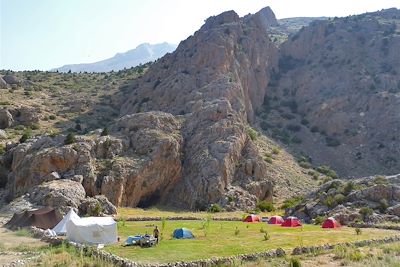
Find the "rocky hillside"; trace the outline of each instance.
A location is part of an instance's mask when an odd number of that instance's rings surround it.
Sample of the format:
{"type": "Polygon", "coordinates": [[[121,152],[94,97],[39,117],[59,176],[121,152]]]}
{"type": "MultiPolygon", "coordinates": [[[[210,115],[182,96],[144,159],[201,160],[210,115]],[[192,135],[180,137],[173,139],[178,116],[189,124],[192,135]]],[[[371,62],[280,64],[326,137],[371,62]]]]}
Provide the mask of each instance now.
{"type": "Polygon", "coordinates": [[[400,129],[400,54],[400,10],[390,9],[379,12],[315,22],[299,31],[282,44],[279,62],[279,71],[274,74],[269,84],[264,104],[264,112],[260,121],[262,127],[273,136],[285,143],[290,143],[292,150],[304,155],[315,165],[329,165],[344,177],[357,177],[378,174],[397,174],[400,169],[400,149],[398,136],[400,129]]]}
{"type": "MultiPolygon", "coordinates": [[[[340,176],[360,176],[365,174],[398,173],[400,168],[397,134],[399,130],[399,56],[398,11],[394,9],[352,17],[315,21],[288,37],[288,25],[280,25],[270,8],[265,8],[255,14],[240,18],[233,10],[209,18],[201,28],[186,40],[181,42],[176,51],[158,60],[147,69],[136,69],[135,74],[126,76],[125,71],[95,78],[89,74],[50,74],[58,78],[78,83],[80,77],[89,77],[95,81],[111,81],[111,89],[101,92],[95,88],[90,92],[99,99],[84,110],[66,114],[64,124],[50,126],[59,129],[57,134],[36,131],[37,136],[21,138],[20,144],[8,142],[0,161],[2,176],[7,178],[8,200],[20,197],[40,205],[40,192],[54,192],[65,179],[82,186],[87,197],[103,195],[116,206],[145,207],[160,204],[192,209],[207,209],[210,204],[217,203],[228,210],[253,208],[259,200],[281,202],[289,197],[307,194],[315,188],[319,180],[337,178],[336,169],[340,176]],[[274,39],[278,33],[288,40],[280,42],[274,39]]],[[[21,117],[22,112],[14,110],[14,105],[9,102],[2,110],[0,121],[7,135],[22,125],[31,129],[32,125],[24,123],[21,117]]],[[[41,84],[43,80],[30,81],[20,73],[11,76],[21,81],[15,88],[41,84]]],[[[66,104],[80,103],[82,95],[71,93],[66,104]]],[[[81,201],[62,200],[70,206],[80,207],[83,195],[79,194],[81,201]]],[[[60,196],[52,193],[45,200],[52,204],[60,196]]],[[[3,76],[5,86],[12,94],[12,83],[3,76]]],[[[41,102],[42,108],[54,102],[49,97],[47,102],[41,102]]],[[[24,101],[20,103],[34,108],[33,102],[24,101]]],[[[41,125],[44,117],[39,115],[36,124],[41,125]]],[[[51,85],[63,86],[61,80],[51,85]]],[[[83,85],[78,93],[86,92],[83,85]]]]}
{"type": "Polygon", "coordinates": [[[321,218],[334,217],[342,224],[348,224],[353,222],[362,221],[380,223],[387,221],[400,222],[400,175],[394,176],[376,176],[350,180],[346,181],[342,180],[332,180],[322,185],[319,189],[307,196],[303,202],[286,210],[287,215],[294,215],[301,218],[306,221],[310,221],[314,219],[321,221],[321,218]]]}
{"type": "Polygon", "coordinates": [[[176,45],[163,42],[165,43],[155,44],[153,45],[146,43],[141,44],[134,49],[128,51],[124,53],[117,53],[114,57],[100,61],[92,63],[77,64],[65,65],[61,67],[55,69],[52,71],[69,72],[102,72],[117,71],[121,70],[126,69],[150,62],[154,61],[168,53],[172,52],[176,49],[176,45]]]}
{"type": "Polygon", "coordinates": [[[298,165],[292,157],[271,140],[262,136],[248,124],[255,119],[255,111],[262,105],[270,75],[278,66],[278,48],[268,39],[268,26],[277,25],[274,13],[268,7],[254,15],[241,18],[233,11],[209,18],[200,30],[179,45],[177,50],[154,63],[148,71],[130,85],[122,87],[120,91],[109,99],[112,107],[120,107],[120,117],[108,125],[109,132],[100,131],[77,137],[72,141],[66,137],[66,132],[56,136],[39,136],[17,146],[8,146],[2,162],[9,171],[7,187],[12,198],[26,194],[29,190],[57,177],[81,182],[88,196],[103,194],[115,205],[145,207],[159,203],[194,209],[206,209],[209,204],[217,203],[229,209],[252,208],[258,200],[278,200],[311,188],[317,183],[308,172],[298,165]]]}

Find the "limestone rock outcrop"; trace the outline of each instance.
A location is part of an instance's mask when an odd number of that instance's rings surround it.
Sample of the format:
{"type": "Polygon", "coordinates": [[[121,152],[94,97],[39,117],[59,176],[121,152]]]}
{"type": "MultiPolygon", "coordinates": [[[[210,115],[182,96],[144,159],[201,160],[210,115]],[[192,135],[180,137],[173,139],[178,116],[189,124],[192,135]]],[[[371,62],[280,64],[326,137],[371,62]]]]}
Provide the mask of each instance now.
{"type": "Polygon", "coordinates": [[[29,190],[29,198],[31,202],[41,206],[48,206],[56,208],[60,210],[64,214],[68,212],[71,208],[78,209],[82,202],[85,198],[86,194],[85,190],[81,184],[70,180],[62,179],[64,180],[55,180],[43,183],[29,190]]]}

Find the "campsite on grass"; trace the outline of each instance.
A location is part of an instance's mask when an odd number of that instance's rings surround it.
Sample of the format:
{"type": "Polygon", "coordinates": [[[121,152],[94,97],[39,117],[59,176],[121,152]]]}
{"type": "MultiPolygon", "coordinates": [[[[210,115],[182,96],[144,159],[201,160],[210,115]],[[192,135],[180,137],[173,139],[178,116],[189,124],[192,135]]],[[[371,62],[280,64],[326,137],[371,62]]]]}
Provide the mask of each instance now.
{"type": "Polygon", "coordinates": [[[246,223],[239,221],[195,220],[190,221],[186,220],[171,221],[166,220],[163,227],[163,221],[118,221],[118,233],[122,240],[135,233],[151,233],[156,224],[161,231],[161,240],[159,245],[146,249],[134,246],[124,247],[120,244],[115,244],[105,247],[105,250],[121,257],[128,258],[134,261],[145,263],[162,263],[203,259],[215,257],[225,257],[240,254],[260,252],[280,248],[291,250],[297,246],[315,246],[325,244],[331,244],[391,236],[396,234],[396,231],[373,229],[364,230],[360,236],[355,233],[354,228],[344,227],[337,229],[322,229],[320,225],[303,225],[302,227],[288,228],[261,222],[257,223],[246,223]],[[174,230],[181,227],[191,230],[196,239],[179,239],[173,238],[174,230]],[[269,233],[269,240],[264,240],[265,233],[269,233]]]}

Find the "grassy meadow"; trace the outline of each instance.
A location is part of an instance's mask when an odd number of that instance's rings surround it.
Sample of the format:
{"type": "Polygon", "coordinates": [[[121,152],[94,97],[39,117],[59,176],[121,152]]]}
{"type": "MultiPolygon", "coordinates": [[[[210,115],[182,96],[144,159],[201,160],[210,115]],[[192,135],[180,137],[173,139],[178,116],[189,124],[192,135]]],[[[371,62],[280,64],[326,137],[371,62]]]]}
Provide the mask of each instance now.
{"type": "Polygon", "coordinates": [[[392,231],[373,229],[363,229],[361,235],[356,235],[355,230],[351,228],[344,227],[340,229],[332,230],[327,230],[315,225],[305,225],[301,228],[287,228],[279,226],[275,226],[264,223],[249,223],[206,220],[202,221],[154,221],[134,222],[120,221],[118,224],[118,232],[121,239],[120,243],[106,247],[106,250],[122,257],[125,257],[138,262],[149,263],[162,263],[203,259],[215,257],[224,257],[238,254],[259,252],[279,248],[290,250],[297,246],[309,246],[330,243],[330,244],[360,240],[386,237],[397,233],[396,231],[392,231]],[[142,248],[134,246],[126,247],[121,246],[129,235],[151,233],[155,225],[159,226],[162,236],[162,240],[158,246],[150,248],[142,248]],[[172,238],[173,229],[183,227],[191,229],[196,238],[192,240],[177,240],[172,238]],[[265,233],[269,234],[269,239],[265,240],[265,233]]]}
{"type": "MultiPolygon", "coordinates": [[[[155,207],[147,209],[133,208],[129,208],[120,207],[118,210],[118,214],[117,219],[122,220],[132,218],[154,218],[158,217],[162,218],[179,217],[186,217],[201,218],[205,219],[210,218],[235,218],[240,219],[249,214],[242,211],[212,213],[206,212],[183,211],[160,208],[160,209],[155,207]]],[[[284,210],[278,210],[273,212],[262,212],[258,215],[262,217],[268,216],[277,215],[284,215],[284,210]]]]}

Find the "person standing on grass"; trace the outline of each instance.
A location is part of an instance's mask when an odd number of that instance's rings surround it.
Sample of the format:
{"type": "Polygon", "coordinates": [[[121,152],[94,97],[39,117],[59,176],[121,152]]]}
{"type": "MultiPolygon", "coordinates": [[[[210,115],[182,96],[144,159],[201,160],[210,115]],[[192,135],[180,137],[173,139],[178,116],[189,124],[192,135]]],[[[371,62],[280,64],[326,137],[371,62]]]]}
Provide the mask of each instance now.
{"type": "Polygon", "coordinates": [[[153,231],[153,235],[156,239],[156,242],[158,245],[159,241],[159,230],[157,226],[155,226],[155,229],[153,231]]]}

